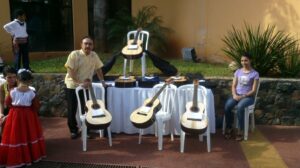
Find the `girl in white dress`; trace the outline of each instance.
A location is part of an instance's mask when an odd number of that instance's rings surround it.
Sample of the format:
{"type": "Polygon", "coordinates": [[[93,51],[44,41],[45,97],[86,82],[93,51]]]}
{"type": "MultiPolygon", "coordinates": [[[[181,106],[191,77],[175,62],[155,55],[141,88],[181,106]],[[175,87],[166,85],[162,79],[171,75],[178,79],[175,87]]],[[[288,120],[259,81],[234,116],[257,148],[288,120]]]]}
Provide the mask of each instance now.
{"type": "Polygon", "coordinates": [[[29,165],[40,160],[46,156],[45,145],[42,129],[39,120],[38,116],[39,102],[36,97],[35,93],[29,86],[33,78],[31,72],[21,69],[18,73],[18,87],[17,87],[10,91],[10,93],[5,101],[6,104],[10,109],[3,132],[2,138],[0,146],[0,166],[13,167],[20,167],[24,166],[29,165]]]}

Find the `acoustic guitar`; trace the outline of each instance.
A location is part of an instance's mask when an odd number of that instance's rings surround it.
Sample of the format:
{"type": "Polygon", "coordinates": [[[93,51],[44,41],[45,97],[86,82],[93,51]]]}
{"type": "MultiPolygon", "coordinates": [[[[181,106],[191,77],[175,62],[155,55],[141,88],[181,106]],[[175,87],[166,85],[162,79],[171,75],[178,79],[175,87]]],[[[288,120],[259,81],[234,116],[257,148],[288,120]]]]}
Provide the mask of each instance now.
{"type": "Polygon", "coordinates": [[[189,80],[188,79],[186,76],[175,75],[177,76],[171,76],[170,79],[172,79],[175,86],[176,85],[177,87],[187,84],[189,80]]]}
{"type": "Polygon", "coordinates": [[[121,76],[115,80],[115,87],[123,88],[127,88],[136,87],[136,80],[134,76],[128,76],[125,75],[121,76]]]}
{"type": "Polygon", "coordinates": [[[133,40],[128,40],[127,44],[122,50],[122,55],[127,59],[137,59],[141,57],[143,52],[143,49],[141,45],[142,45],[142,41],[139,39],[139,35],[142,29],[140,28],[138,28],[133,40]]]}
{"type": "Polygon", "coordinates": [[[186,104],[186,112],[182,115],[181,120],[181,128],[184,132],[194,134],[201,134],[205,132],[207,128],[208,124],[208,120],[205,114],[204,113],[205,108],[203,103],[198,103],[197,98],[198,88],[199,82],[198,80],[194,80],[194,86],[193,101],[186,104]]]}
{"type": "Polygon", "coordinates": [[[110,124],[112,120],[112,116],[111,115],[105,108],[104,104],[101,100],[97,100],[94,93],[92,86],[91,84],[89,87],[89,90],[91,94],[91,100],[88,100],[86,103],[87,110],[86,119],[86,124],[88,128],[95,129],[102,129],[107,128],[110,124]]]}
{"type": "Polygon", "coordinates": [[[157,99],[158,97],[161,93],[166,87],[167,85],[171,83],[171,80],[169,80],[165,82],[165,83],[160,89],[154,96],[153,98],[146,99],[141,107],[137,108],[134,112],[132,112],[130,116],[130,120],[135,127],[140,128],[146,128],[150,126],[154,123],[155,119],[155,113],[159,111],[161,109],[161,105],[159,99],[157,99]]]}

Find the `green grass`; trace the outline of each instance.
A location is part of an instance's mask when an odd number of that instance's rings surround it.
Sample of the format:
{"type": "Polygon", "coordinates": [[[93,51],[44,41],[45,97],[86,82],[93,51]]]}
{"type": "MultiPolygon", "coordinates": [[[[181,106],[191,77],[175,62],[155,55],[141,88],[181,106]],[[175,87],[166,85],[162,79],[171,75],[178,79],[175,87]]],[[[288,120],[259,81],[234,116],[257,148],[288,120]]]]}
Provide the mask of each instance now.
{"type": "MultiPolygon", "coordinates": [[[[181,59],[168,59],[169,62],[177,68],[179,73],[183,75],[187,73],[200,73],[205,76],[232,76],[232,74],[228,68],[227,69],[227,64],[219,64],[199,63],[195,63],[191,61],[184,61],[181,59]]],[[[31,67],[35,72],[40,73],[66,73],[66,68],[65,70],[64,65],[67,59],[67,56],[62,56],[62,57],[44,60],[38,61],[31,61],[31,67]]],[[[107,75],[121,75],[123,70],[123,57],[119,56],[116,63],[111,70],[107,75]]],[[[147,58],[147,74],[162,74],[159,69],[158,69],[153,65],[151,60],[147,58]]],[[[138,59],[134,61],[133,75],[141,75],[141,63],[140,59],[138,59]]],[[[111,54],[100,54],[100,57],[103,62],[107,61],[110,58],[111,54]]]]}

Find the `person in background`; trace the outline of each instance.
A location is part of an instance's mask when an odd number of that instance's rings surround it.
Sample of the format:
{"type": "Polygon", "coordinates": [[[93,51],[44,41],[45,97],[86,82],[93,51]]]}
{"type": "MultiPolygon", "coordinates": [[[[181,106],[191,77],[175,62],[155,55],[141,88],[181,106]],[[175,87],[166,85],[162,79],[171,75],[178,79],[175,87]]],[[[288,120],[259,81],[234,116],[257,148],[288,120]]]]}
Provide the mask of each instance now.
{"type": "Polygon", "coordinates": [[[236,70],[234,74],[234,77],[231,90],[232,94],[232,97],[231,97],[226,101],[225,106],[225,116],[226,124],[225,137],[226,139],[230,139],[232,137],[233,133],[232,125],[233,123],[233,115],[232,110],[237,104],[237,113],[239,128],[237,131],[235,139],[239,141],[243,139],[242,133],[244,128],[244,119],[245,107],[246,107],[253,104],[254,102],[254,97],[258,86],[259,78],[259,73],[251,67],[251,55],[247,53],[244,53],[241,57],[241,62],[242,68],[236,70]]]}
{"type": "Polygon", "coordinates": [[[99,57],[93,50],[93,38],[87,36],[82,39],[81,44],[81,49],[73,51],[69,54],[66,64],[65,62],[65,66],[67,69],[67,73],[65,79],[66,89],[66,93],[68,112],[68,125],[71,135],[71,139],[75,139],[79,136],[76,118],[77,106],[77,101],[76,94],[75,90],[77,86],[81,85],[86,88],[91,84],[92,78],[95,71],[97,75],[102,84],[105,88],[106,85],[104,81],[104,78],[101,67],[102,69],[103,64],[99,57]]]}
{"type": "Polygon", "coordinates": [[[10,90],[11,90],[16,87],[17,87],[17,80],[16,82],[17,76],[17,72],[14,67],[9,66],[5,66],[3,71],[3,75],[5,80],[5,82],[0,85],[0,124],[1,126],[3,121],[4,122],[3,118],[7,115],[9,110],[5,104],[4,102],[5,98],[9,95],[10,90]]]}
{"type": "Polygon", "coordinates": [[[27,69],[32,71],[29,65],[29,52],[28,39],[28,35],[26,27],[26,15],[24,10],[18,9],[20,10],[16,10],[16,19],[4,25],[4,30],[9,33],[12,37],[13,41],[13,48],[15,59],[15,69],[18,70],[21,68],[21,61],[22,59],[23,68],[27,69]]]}
{"type": "Polygon", "coordinates": [[[17,78],[18,86],[12,89],[7,97],[5,101],[6,105],[10,108],[9,113],[6,119],[6,123],[3,131],[2,138],[0,146],[0,166],[11,167],[22,167],[27,166],[42,159],[42,158],[46,157],[45,143],[41,126],[38,116],[39,104],[36,94],[29,86],[33,78],[33,77],[30,71],[21,68],[18,72],[17,78]]]}

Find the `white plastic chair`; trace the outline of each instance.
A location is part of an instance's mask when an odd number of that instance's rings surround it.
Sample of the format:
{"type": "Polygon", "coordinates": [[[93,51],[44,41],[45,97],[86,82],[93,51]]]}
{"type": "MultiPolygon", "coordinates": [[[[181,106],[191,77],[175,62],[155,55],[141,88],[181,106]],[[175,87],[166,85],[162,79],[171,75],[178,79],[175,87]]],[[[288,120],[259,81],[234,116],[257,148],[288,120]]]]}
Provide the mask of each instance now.
{"type": "MultiPolygon", "coordinates": [[[[166,126],[166,122],[171,120],[173,109],[174,103],[174,99],[177,87],[173,84],[169,84],[162,92],[159,96],[158,99],[159,99],[162,106],[161,108],[155,115],[156,120],[155,125],[155,133],[158,137],[158,150],[162,150],[163,148],[163,143],[164,127],[166,126]]],[[[163,83],[161,84],[157,84],[153,87],[152,92],[153,92],[153,96],[162,88],[164,84],[163,83]]],[[[175,140],[174,139],[174,128],[170,122],[170,127],[171,141],[175,140]]],[[[142,135],[143,133],[143,129],[139,129],[139,144],[141,144],[142,135]]]]}
{"type": "MultiPolygon", "coordinates": [[[[254,103],[252,105],[248,106],[245,108],[244,121],[244,140],[247,140],[248,138],[249,122],[249,118],[251,114],[251,132],[253,132],[255,128],[255,116],[254,111],[255,113],[255,108],[257,97],[259,90],[260,86],[260,82],[258,82],[258,84],[257,89],[255,94],[254,103]]],[[[237,111],[236,106],[233,110],[235,116],[234,117],[234,121],[236,128],[238,128],[237,115],[237,111]]],[[[223,120],[223,124],[222,133],[225,134],[225,130],[226,124],[225,116],[224,114],[223,120]]]]}
{"type": "MultiPolygon", "coordinates": [[[[143,42],[143,48],[144,50],[148,50],[149,36],[149,32],[147,31],[141,30],[143,31],[140,31],[138,38],[140,40],[143,42]]],[[[141,58],[142,72],[142,77],[144,77],[146,73],[146,61],[145,52],[143,52],[143,54],[141,58]]],[[[127,33],[127,41],[134,38],[136,33],[137,33],[137,30],[133,31],[131,31],[127,33]]],[[[125,74],[126,73],[127,59],[124,59],[123,73],[125,74]]],[[[135,60],[129,60],[130,65],[130,69],[129,72],[132,72],[133,70],[133,61],[135,60]]]]}
{"type": "MultiPolygon", "coordinates": [[[[85,103],[88,99],[89,98],[87,97],[91,98],[90,92],[88,90],[88,97],[87,95],[86,89],[81,86],[78,86],[76,89],[76,95],[78,104],[77,111],[78,114],[80,119],[80,123],[77,124],[81,127],[81,131],[82,143],[83,151],[86,151],[87,149],[87,127],[85,122],[86,118],[86,114],[82,108],[81,110],[81,102],[79,96],[79,92],[82,91],[83,91],[84,99],[85,103]]],[[[101,83],[92,83],[93,90],[96,98],[100,98],[103,102],[105,105],[105,92],[104,88],[101,83]]],[[[109,146],[112,146],[112,141],[110,127],[111,126],[107,127],[108,138],[109,142],[109,146]]],[[[99,130],[100,137],[102,137],[103,131],[104,130],[99,130]]]]}
{"type": "MultiPolygon", "coordinates": [[[[208,118],[207,119],[208,125],[206,131],[202,134],[199,135],[199,140],[202,141],[203,141],[203,136],[206,136],[207,146],[207,151],[210,152],[211,150],[210,128],[210,125],[208,116],[206,108],[207,100],[206,95],[207,97],[207,89],[204,87],[199,85],[198,88],[198,98],[197,96],[198,102],[199,102],[203,103],[205,107],[204,113],[205,115],[203,116],[208,118]]],[[[185,106],[187,102],[189,102],[193,100],[194,86],[193,84],[186,84],[188,85],[184,85],[180,86],[177,90],[177,93],[180,94],[180,95],[184,101],[180,102],[176,102],[174,103],[179,103],[183,106],[185,106]],[[185,93],[183,94],[180,93],[185,93]]],[[[182,153],[184,152],[185,140],[185,134],[186,134],[181,128],[180,133],[180,152],[182,153]]],[[[184,111],[180,112],[178,112],[182,115],[184,111]]],[[[179,110],[181,109],[183,108],[179,108],[179,110]]]]}

